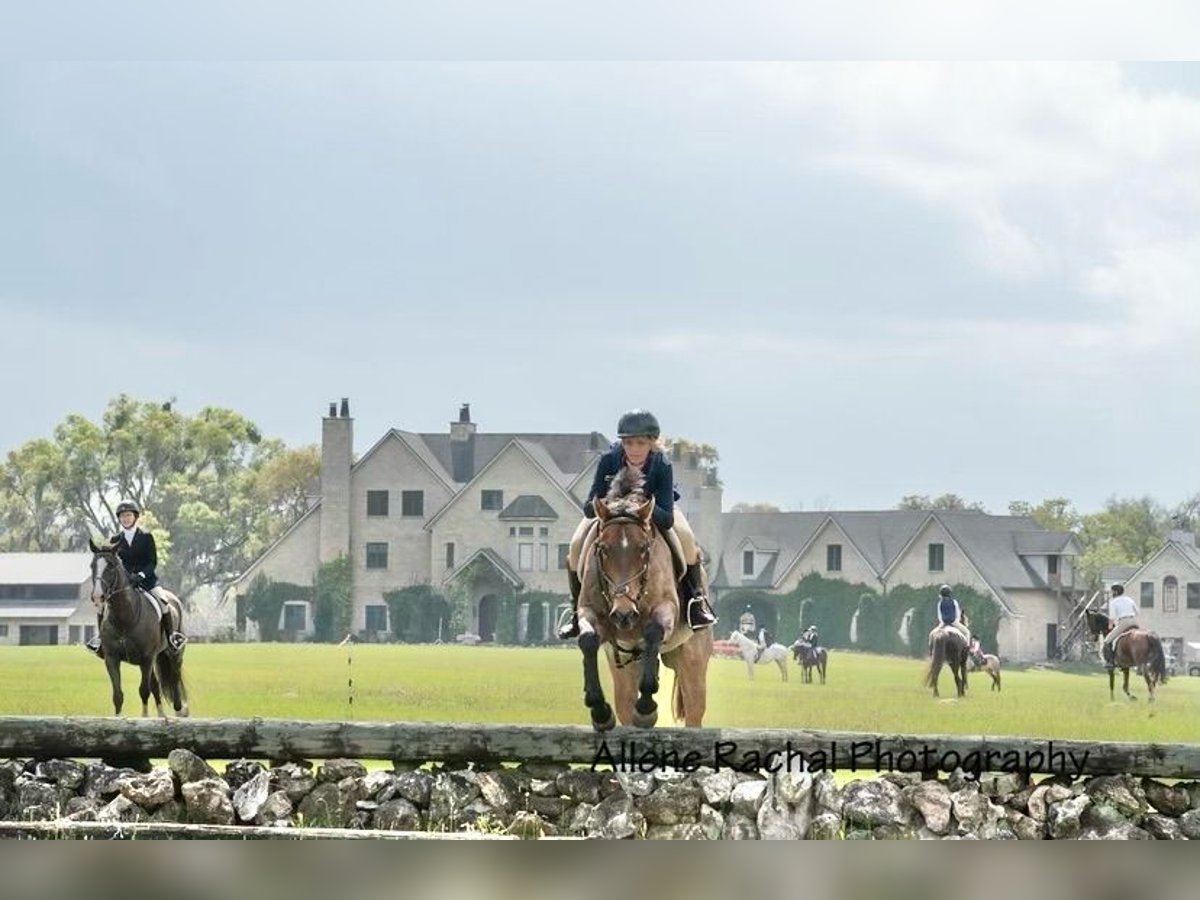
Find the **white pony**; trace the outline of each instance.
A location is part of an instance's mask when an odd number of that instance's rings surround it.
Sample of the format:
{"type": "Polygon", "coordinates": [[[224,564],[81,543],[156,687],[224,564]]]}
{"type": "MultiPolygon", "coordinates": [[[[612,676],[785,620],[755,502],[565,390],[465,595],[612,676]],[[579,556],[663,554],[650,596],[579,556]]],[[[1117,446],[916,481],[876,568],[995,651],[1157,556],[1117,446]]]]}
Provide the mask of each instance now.
{"type": "MultiPolygon", "coordinates": [[[[754,679],[755,657],[758,651],[758,644],[741,632],[735,630],[730,636],[729,641],[735,645],[746,664],[749,679],[754,679]]],[[[774,641],[772,644],[765,648],[757,661],[759,665],[773,662],[777,664],[784,682],[788,682],[788,670],[787,665],[788,651],[786,647],[774,641]]]]}

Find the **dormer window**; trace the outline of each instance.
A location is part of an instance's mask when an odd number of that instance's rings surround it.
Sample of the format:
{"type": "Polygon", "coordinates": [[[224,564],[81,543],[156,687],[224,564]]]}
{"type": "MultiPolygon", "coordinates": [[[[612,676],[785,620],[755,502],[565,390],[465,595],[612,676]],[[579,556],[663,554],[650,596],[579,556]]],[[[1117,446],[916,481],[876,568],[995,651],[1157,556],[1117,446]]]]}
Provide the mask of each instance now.
{"type": "Polygon", "coordinates": [[[743,550],[743,575],[753,575],[755,571],[755,552],[752,550],[743,550]]]}

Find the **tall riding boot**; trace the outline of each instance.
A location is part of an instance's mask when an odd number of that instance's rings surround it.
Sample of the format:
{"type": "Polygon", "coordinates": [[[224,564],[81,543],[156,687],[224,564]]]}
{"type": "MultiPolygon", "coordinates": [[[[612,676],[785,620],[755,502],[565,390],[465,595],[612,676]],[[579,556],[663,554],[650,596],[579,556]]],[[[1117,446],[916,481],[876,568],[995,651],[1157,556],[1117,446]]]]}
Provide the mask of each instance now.
{"type": "Polygon", "coordinates": [[[694,563],[687,567],[685,579],[692,595],[688,602],[687,613],[688,624],[694,631],[713,626],[718,620],[712,610],[704,590],[703,579],[700,563],[694,563]]]}
{"type": "Polygon", "coordinates": [[[578,637],[580,632],[577,613],[579,597],[581,592],[581,582],[577,574],[573,571],[568,569],[568,578],[572,602],[572,606],[569,617],[564,619],[557,629],[558,639],[565,640],[578,637]]]}
{"type": "Polygon", "coordinates": [[[104,656],[101,644],[100,633],[100,629],[102,622],[102,616],[97,616],[97,624],[96,635],[84,645],[86,649],[93,653],[103,660],[104,656]]]}

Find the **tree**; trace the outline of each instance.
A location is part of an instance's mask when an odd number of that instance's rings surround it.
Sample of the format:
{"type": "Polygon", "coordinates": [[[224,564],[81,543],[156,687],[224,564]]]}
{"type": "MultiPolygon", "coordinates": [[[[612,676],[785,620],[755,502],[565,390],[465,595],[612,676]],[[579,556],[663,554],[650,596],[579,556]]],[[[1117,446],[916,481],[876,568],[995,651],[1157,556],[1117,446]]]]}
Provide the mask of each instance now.
{"type": "Polygon", "coordinates": [[[780,508],[768,502],[740,502],[732,506],[730,511],[736,513],[756,513],[760,512],[773,513],[777,513],[782,511],[780,508]]]}
{"type": "Polygon", "coordinates": [[[1079,535],[1084,551],[1078,566],[1090,584],[1097,581],[1104,566],[1117,564],[1136,565],[1144,561],[1160,546],[1170,529],[1170,519],[1163,507],[1149,497],[1133,499],[1119,499],[1114,497],[1107,500],[1103,511],[1082,517],[1079,535]]]}
{"type": "Polygon", "coordinates": [[[68,415],[49,438],[32,441],[7,455],[0,490],[0,511],[5,525],[4,544],[8,550],[82,549],[90,535],[112,533],[117,524],[113,510],[121,499],[132,499],[144,509],[143,525],[156,533],[162,581],[184,597],[203,584],[221,589],[306,509],[306,489],[319,472],[319,457],[312,447],[289,452],[280,441],[263,439],[256,425],[232,410],[208,406],[192,417],[178,412],[172,402],[144,402],[122,394],[108,403],[99,425],[78,414],[68,415]]]}
{"type": "Polygon", "coordinates": [[[1036,505],[1023,501],[1011,501],[1008,506],[1009,515],[1030,517],[1040,526],[1051,531],[1066,531],[1077,532],[1081,524],[1081,517],[1074,509],[1070,501],[1062,497],[1047,499],[1036,505]]]}
{"type": "Polygon", "coordinates": [[[987,512],[983,504],[977,502],[969,503],[958,495],[953,493],[947,493],[935,498],[925,495],[906,495],[897,505],[897,509],[904,510],[935,511],[964,511],[987,512]]]}

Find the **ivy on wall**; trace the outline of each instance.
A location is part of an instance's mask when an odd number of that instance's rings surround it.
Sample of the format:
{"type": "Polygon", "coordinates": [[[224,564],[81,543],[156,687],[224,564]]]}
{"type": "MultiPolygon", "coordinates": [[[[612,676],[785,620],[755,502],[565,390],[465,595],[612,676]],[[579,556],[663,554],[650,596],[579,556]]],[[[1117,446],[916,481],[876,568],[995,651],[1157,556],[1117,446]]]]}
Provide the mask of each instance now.
{"type": "MultiPolygon", "coordinates": [[[[805,576],[792,591],[784,594],[773,594],[753,589],[738,589],[722,592],[717,603],[719,637],[738,627],[739,618],[749,608],[756,618],[756,627],[770,629],[778,642],[787,644],[797,639],[808,625],[815,624],[819,630],[821,643],[827,647],[856,649],[887,654],[923,657],[927,654],[927,635],[936,623],[937,588],[926,586],[896,585],[884,596],[868,585],[825,578],[815,572],[805,576]],[[912,610],[905,640],[900,633],[905,616],[912,610]],[[851,641],[852,622],[855,640],[851,641]]],[[[1001,610],[996,600],[990,595],[961,584],[951,587],[970,623],[972,632],[979,637],[984,647],[994,651],[1001,610]]]]}
{"type": "Polygon", "coordinates": [[[383,593],[383,599],[389,610],[389,619],[393,633],[397,640],[411,643],[436,641],[440,636],[445,640],[453,638],[448,629],[451,616],[450,602],[428,584],[419,584],[383,593]]]}
{"type": "Polygon", "coordinates": [[[259,631],[259,636],[262,641],[275,641],[279,639],[279,626],[282,607],[286,601],[300,601],[311,602],[313,595],[312,586],[273,581],[263,573],[253,579],[245,599],[245,617],[257,623],[259,631]]]}
{"type": "Polygon", "coordinates": [[[340,639],[350,632],[353,612],[353,577],[351,561],[348,555],[341,555],[336,559],[321,565],[318,570],[316,581],[316,597],[313,610],[314,640],[320,642],[332,642],[340,639]]]}

